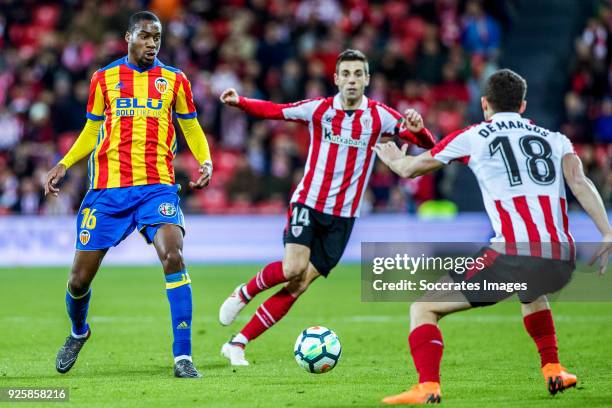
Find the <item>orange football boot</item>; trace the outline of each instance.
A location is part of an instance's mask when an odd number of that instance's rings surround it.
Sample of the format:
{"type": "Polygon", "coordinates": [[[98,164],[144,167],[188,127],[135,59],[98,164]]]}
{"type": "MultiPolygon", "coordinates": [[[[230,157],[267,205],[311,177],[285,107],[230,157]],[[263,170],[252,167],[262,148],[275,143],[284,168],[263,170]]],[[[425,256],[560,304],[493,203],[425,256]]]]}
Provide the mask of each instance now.
{"type": "Polygon", "coordinates": [[[554,395],[558,392],[562,392],[568,388],[575,387],[577,383],[577,379],[576,375],[568,373],[564,367],[557,363],[549,363],[541,368],[550,394],[554,395]]]}
{"type": "Polygon", "coordinates": [[[400,394],[384,398],[382,402],[386,404],[396,405],[405,404],[416,404],[441,403],[441,391],[440,384],[436,382],[423,382],[415,385],[409,390],[400,394]]]}

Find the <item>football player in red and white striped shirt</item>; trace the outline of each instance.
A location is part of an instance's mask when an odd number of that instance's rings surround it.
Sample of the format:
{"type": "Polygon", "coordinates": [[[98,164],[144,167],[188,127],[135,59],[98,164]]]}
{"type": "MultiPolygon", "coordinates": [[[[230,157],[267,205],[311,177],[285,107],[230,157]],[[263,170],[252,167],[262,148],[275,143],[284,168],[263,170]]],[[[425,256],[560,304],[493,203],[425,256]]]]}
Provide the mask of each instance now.
{"type": "Polygon", "coordinates": [[[310,133],[310,144],[304,176],[291,198],[288,224],[284,232],[285,254],[283,260],[268,264],[246,284],[240,284],[220,308],[219,320],[224,325],[229,325],[249,301],[259,293],[275,285],[284,284],[282,289],[268,299],[258,308],[250,322],[221,349],[232,365],[249,365],[244,356],[244,347],[283,317],[297,299],[317,277],[327,275],[340,259],[350,236],[354,221],[359,214],[362,199],[375,159],[372,148],[383,135],[395,136],[425,148],[432,148],[435,139],[424,126],[421,116],[414,110],[406,112],[407,120],[394,110],[365,96],[364,91],[370,80],[367,58],[357,50],[346,50],[338,56],[334,78],[340,92],[333,97],[319,98],[286,104],[243,98],[233,89],[226,90],[221,96],[221,102],[239,108],[256,117],[300,122],[308,126],[310,133]]]}
{"type": "MultiPolygon", "coordinates": [[[[490,247],[482,250],[485,268],[445,277],[445,281],[481,283],[487,282],[526,283],[528,290],[517,293],[522,303],[522,312],[526,329],[533,339],[540,353],[542,370],[549,392],[553,394],[576,385],[578,379],[559,364],[556,335],[551,311],[545,295],[560,289],[569,281],[574,267],[574,241],[569,231],[565,190],[565,181],[604,237],[603,242],[596,256],[600,258],[600,274],[605,271],[612,245],[612,231],[600,195],[583,172],[582,165],[566,135],[540,128],[521,116],[526,107],[525,97],[527,85],[522,77],[510,70],[501,70],[490,76],[481,102],[486,121],[448,135],[432,149],[415,157],[408,156],[393,143],[379,144],[374,148],[380,158],[395,172],[403,177],[415,177],[439,169],[453,160],[469,165],[478,180],[487,212],[495,232],[490,247]]],[[[411,307],[411,329],[409,341],[412,356],[419,375],[419,383],[407,392],[383,399],[390,404],[440,402],[439,370],[443,347],[442,335],[436,323],[445,315],[478,306],[491,305],[513,294],[506,292],[476,292],[467,290],[436,294],[435,301],[414,302],[411,307]]]]}

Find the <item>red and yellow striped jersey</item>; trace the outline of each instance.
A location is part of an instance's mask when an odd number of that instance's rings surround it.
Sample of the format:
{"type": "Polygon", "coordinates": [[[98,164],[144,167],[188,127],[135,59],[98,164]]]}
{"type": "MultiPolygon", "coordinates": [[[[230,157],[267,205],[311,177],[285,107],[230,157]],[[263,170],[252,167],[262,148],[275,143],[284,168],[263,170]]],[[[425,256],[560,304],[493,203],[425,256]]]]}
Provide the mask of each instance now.
{"type": "Polygon", "coordinates": [[[156,59],[152,66],[144,70],[129,63],[126,56],[95,72],[92,78],[87,109],[87,119],[104,121],[99,130],[96,144],[88,163],[90,184],[90,188],[97,189],[153,184],[174,184],[174,171],[172,163],[176,150],[176,138],[172,118],[173,110],[179,118],[186,119],[195,118],[197,114],[193,100],[190,84],[185,75],[178,69],[165,65],[156,59]]]}

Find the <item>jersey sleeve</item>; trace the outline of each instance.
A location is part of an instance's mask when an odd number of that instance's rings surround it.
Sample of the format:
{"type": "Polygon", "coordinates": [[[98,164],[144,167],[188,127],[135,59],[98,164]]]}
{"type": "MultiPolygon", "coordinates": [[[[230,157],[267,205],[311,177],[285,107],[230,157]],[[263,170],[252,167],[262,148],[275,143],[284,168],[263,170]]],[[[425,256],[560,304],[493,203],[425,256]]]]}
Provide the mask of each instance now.
{"type": "Polygon", "coordinates": [[[560,134],[561,152],[561,157],[565,156],[566,154],[570,154],[575,153],[575,149],[574,149],[573,145],[567,136],[560,134]]]}
{"type": "Polygon", "coordinates": [[[86,115],[87,119],[94,121],[101,121],[105,119],[104,113],[105,107],[104,97],[101,86],[100,81],[100,75],[104,75],[101,71],[96,71],[91,78],[89,95],[87,104],[86,115]]]}
{"type": "Polygon", "coordinates": [[[279,104],[267,101],[247,98],[240,96],[239,99],[238,107],[247,113],[258,118],[294,121],[306,123],[311,121],[315,109],[323,99],[322,98],[305,100],[297,102],[284,104],[279,104]]]}
{"type": "Polygon", "coordinates": [[[193,100],[193,96],[190,83],[183,72],[179,72],[177,75],[177,81],[180,81],[177,92],[174,108],[176,116],[181,119],[191,119],[197,116],[196,108],[193,100]]]}
{"type": "Polygon", "coordinates": [[[445,164],[447,164],[453,161],[459,161],[465,164],[469,162],[471,151],[471,145],[469,135],[469,133],[464,129],[452,133],[446,136],[431,149],[431,154],[433,158],[445,164]]]}
{"type": "Polygon", "coordinates": [[[98,131],[102,125],[99,121],[88,119],[82,131],[68,152],[59,163],[64,165],[68,169],[75,163],[82,159],[94,150],[97,140],[98,131]]]}
{"type": "Polygon", "coordinates": [[[313,115],[316,108],[321,102],[324,99],[319,98],[317,99],[312,99],[304,100],[297,102],[285,105],[282,110],[284,119],[288,120],[308,122],[312,120],[313,115]]]}
{"type": "Polygon", "coordinates": [[[402,126],[402,116],[396,111],[384,105],[379,103],[378,106],[379,107],[378,111],[380,116],[381,124],[381,135],[391,135],[393,136],[398,135],[402,126]]]}
{"type": "Polygon", "coordinates": [[[198,118],[186,119],[177,118],[177,120],[187,142],[189,148],[200,165],[207,161],[211,161],[211,156],[209,146],[205,135],[197,119],[198,118]]]}

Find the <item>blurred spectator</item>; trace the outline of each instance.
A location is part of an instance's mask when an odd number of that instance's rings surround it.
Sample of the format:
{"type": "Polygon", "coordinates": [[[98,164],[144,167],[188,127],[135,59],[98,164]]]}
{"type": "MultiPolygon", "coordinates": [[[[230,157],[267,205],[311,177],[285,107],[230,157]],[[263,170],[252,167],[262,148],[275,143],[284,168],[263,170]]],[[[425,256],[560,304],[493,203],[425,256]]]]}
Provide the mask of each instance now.
{"type": "Polygon", "coordinates": [[[575,41],[575,60],[570,73],[570,79],[565,97],[565,118],[560,130],[569,137],[582,161],[587,175],[594,183],[601,193],[607,208],[612,207],[612,63],[609,53],[609,44],[612,27],[612,3],[602,0],[598,3],[597,14],[588,21],[581,35],[575,41]]]}
{"type": "Polygon", "coordinates": [[[5,151],[12,150],[20,141],[23,135],[23,125],[15,113],[11,112],[10,108],[0,105],[0,129],[3,129],[0,133],[0,151],[5,151]]]}
{"type": "Polygon", "coordinates": [[[466,14],[464,18],[462,38],[463,45],[467,52],[482,54],[490,58],[497,57],[501,43],[501,29],[499,23],[491,16],[486,13],[483,7],[481,0],[468,0],[466,7],[466,14]]]}

